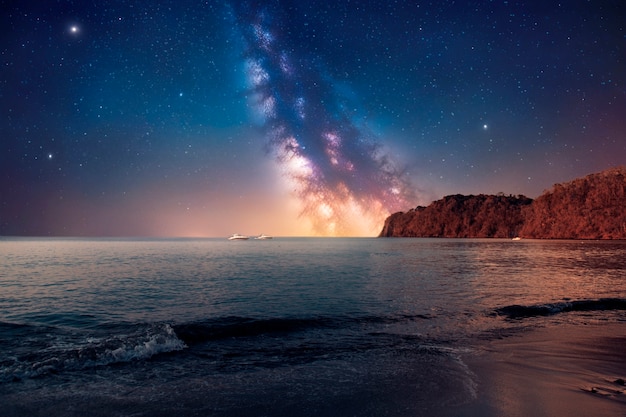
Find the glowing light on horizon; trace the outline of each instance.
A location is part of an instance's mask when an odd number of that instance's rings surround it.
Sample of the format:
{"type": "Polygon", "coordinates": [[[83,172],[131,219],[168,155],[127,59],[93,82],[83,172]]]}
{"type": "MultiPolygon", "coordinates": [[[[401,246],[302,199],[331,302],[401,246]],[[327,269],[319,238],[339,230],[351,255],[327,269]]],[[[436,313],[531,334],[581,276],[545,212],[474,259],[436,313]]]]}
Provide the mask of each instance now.
{"type": "Polygon", "coordinates": [[[323,235],[370,235],[378,233],[384,219],[391,211],[405,209],[414,199],[411,187],[406,177],[371,135],[364,132],[350,119],[330,77],[302,58],[292,59],[293,49],[281,44],[280,23],[264,10],[247,10],[240,10],[240,25],[248,47],[245,60],[250,100],[265,126],[271,153],[279,165],[301,207],[302,215],[309,219],[316,234],[323,235]]]}

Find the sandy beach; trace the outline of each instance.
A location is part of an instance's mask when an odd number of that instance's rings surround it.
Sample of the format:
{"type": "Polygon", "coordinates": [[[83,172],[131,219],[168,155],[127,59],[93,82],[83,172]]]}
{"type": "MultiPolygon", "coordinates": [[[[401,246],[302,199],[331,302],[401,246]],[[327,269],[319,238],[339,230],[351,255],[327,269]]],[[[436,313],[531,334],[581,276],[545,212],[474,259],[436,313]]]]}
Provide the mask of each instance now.
{"type": "Polygon", "coordinates": [[[463,359],[475,374],[478,387],[476,400],[452,411],[451,416],[505,416],[509,417],[600,416],[613,417],[626,415],[626,324],[616,323],[595,323],[586,325],[562,325],[557,327],[530,329],[509,337],[489,342],[477,352],[463,359]]]}

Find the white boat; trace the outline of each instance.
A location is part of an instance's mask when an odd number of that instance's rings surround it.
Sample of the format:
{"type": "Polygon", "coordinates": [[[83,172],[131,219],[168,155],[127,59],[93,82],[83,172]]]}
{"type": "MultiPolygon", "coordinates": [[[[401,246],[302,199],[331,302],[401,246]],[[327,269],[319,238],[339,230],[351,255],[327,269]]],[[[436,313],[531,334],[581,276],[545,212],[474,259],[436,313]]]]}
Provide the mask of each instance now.
{"type": "Polygon", "coordinates": [[[270,236],[264,234],[262,234],[254,238],[257,240],[263,240],[274,239],[272,238],[274,237],[270,236]]]}
{"type": "Polygon", "coordinates": [[[521,237],[518,236],[511,239],[514,241],[518,241],[521,240],[521,237]]]}
{"type": "Polygon", "coordinates": [[[236,233],[232,235],[227,239],[230,240],[248,240],[249,238],[248,236],[242,235],[236,233]]]}

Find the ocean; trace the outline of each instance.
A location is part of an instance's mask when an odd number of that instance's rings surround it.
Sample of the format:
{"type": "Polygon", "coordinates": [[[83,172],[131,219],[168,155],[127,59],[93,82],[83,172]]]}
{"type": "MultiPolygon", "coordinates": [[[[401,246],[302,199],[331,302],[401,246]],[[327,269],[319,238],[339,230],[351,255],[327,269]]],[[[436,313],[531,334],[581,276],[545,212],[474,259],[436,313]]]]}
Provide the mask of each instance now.
{"type": "MultiPolygon", "coordinates": [[[[626,333],[626,241],[567,241],[470,239],[336,238],[275,238],[271,240],[15,238],[0,239],[0,416],[434,416],[497,415],[503,410],[490,402],[511,402],[524,390],[490,396],[496,389],[482,370],[491,362],[513,367],[511,356],[523,350],[507,344],[541,331],[548,341],[562,329],[574,329],[576,333],[613,338],[619,349],[626,333]]],[[[606,412],[626,412],[624,356],[595,353],[596,338],[587,352],[580,354],[579,373],[567,371],[573,382],[567,393],[571,398],[607,402],[606,412]],[[588,356],[608,363],[607,372],[581,365],[588,356]],[[603,392],[589,381],[594,378],[602,381],[603,392]]],[[[558,359],[557,350],[543,347],[547,356],[558,359]]],[[[576,345],[570,333],[557,341],[576,345]]],[[[570,365],[541,374],[546,379],[570,365]]],[[[534,415],[550,415],[550,408],[537,409],[534,415]]],[[[543,371],[528,368],[526,376],[543,371]]]]}

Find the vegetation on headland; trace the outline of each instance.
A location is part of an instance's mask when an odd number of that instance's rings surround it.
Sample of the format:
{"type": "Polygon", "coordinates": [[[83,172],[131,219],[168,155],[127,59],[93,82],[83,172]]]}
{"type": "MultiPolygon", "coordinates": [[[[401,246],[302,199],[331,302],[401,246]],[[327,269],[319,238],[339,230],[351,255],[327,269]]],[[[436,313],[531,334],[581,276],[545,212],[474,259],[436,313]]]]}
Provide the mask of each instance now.
{"type": "Polygon", "coordinates": [[[534,200],[522,195],[515,196],[502,194],[494,195],[451,195],[435,201],[426,207],[419,206],[406,212],[398,212],[387,217],[379,237],[436,237],[459,238],[509,238],[516,237],[546,239],[626,239],[626,166],[607,170],[565,183],[557,184],[534,200]]]}

